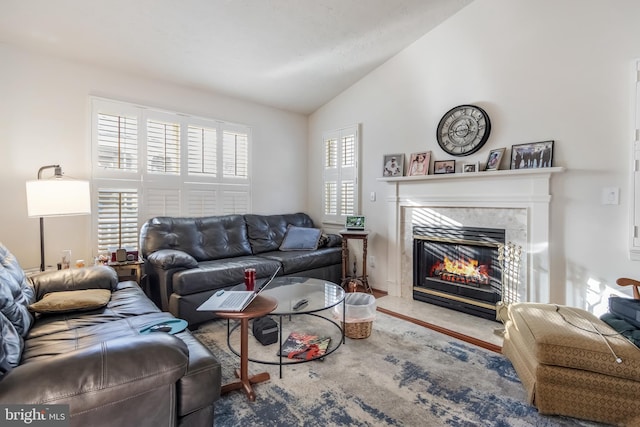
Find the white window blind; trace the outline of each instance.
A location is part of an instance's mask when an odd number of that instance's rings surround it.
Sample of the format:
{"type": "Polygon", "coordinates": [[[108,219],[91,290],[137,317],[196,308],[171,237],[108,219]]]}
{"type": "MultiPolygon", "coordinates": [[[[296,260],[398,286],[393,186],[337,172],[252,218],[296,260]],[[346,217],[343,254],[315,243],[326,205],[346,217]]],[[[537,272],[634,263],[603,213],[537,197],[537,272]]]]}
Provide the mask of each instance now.
{"type": "Polygon", "coordinates": [[[241,125],[99,98],[92,98],[92,114],[93,180],[95,199],[94,239],[100,251],[115,247],[124,247],[131,250],[138,249],[138,232],[143,222],[155,216],[203,216],[251,212],[250,171],[249,159],[251,133],[249,127],[241,125]]]}
{"type": "Polygon", "coordinates": [[[171,174],[176,175],[180,173],[180,127],[178,123],[169,123],[147,120],[147,171],[150,173],[171,174]]]}
{"type": "Polygon", "coordinates": [[[107,169],[136,172],[138,168],[138,133],[137,118],[108,114],[97,114],[97,163],[99,167],[107,169]]]}
{"type": "Polygon", "coordinates": [[[345,216],[357,214],[359,210],[358,157],[359,144],[358,125],[349,127],[326,133],[323,138],[324,160],[323,183],[323,210],[325,222],[343,223],[345,216]]]}
{"type": "Polygon", "coordinates": [[[203,127],[188,126],[188,168],[189,174],[198,175],[206,175],[214,177],[217,175],[217,130],[203,127]]]}
{"type": "Polygon", "coordinates": [[[248,178],[248,135],[246,134],[229,131],[224,131],[223,136],[223,173],[225,177],[236,178],[248,178]]]}
{"type": "Polygon", "coordinates": [[[98,237],[98,251],[102,252],[116,248],[137,248],[138,244],[138,197],[137,190],[125,189],[111,189],[103,188],[98,191],[97,199],[98,225],[97,233],[98,237]]]}

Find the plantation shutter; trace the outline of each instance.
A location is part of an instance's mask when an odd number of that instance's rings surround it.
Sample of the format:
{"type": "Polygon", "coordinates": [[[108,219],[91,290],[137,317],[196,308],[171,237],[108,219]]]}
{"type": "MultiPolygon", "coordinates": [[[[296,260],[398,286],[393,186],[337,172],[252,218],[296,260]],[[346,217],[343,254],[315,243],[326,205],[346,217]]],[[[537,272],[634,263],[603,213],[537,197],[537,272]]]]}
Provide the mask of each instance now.
{"type": "Polygon", "coordinates": [[[358,171],[358,125],[326,133],[323,139],[324,159],[323,182],[323,210],[325,222],[343,223],[345,216],[357,214],[359,210],[358,171]]]}
{"type": "Polygon", "coordinates": [[[188,171],[190,175],[206,175],[214,177],[217,175],[217,130],[203,127],[189,126],[188,129],[188,171]]]}
{"type": "Polygon", "coordinates": [[[98,189],[98,207],[97,211],[98,223],[98,250],[102,252],[119,248],[126,248],[132,250],[138,250],[138,192],[134,189],[98,189]]]}
{"type": "Polygon", "coordinates": [[[340,201],[341,215],[343,216],[356,214],[356,195],[357,171],[356,164],[356,134],[355,130],[341,135],[341,175],[341,190],[340,201]]]}
{"type": "Polygon", "coordinates": [[[222,214],[239,214],[248,211],[249,207],[249,198],[247,192],[245,191],[223,190],[223,209],[222,214]]]}
{"type": "Polygon", "coordinates": [[[227,130],[223,131],[223,163],[223,176],[226,178],[248,178],[248,134],[244,133],[239,133],[227,130]]]}
{"type": "Polygon", "coordinates": [[[197,189],[193,189],[187,190],[187,215],[192,217],[218,215],[218,192],[215,188],[207,189],[197,189]]]}
{"type": "Polygon", "coordinates": [[[99,113],[97,116],[97,159],[98,167],[106,169],[124,171],[136,172],[138,169],[138,133],[137,118],[110,114],[99,113]]]}
{"type": "Polygon", "coordinates": [[[147,120],[147,171],[150,173],[171,174],[180,175],[180,125],[176,123],[169,123],[152,120],[147,120]]]}
{"type": "Polygon", "coordinates": [[[145,207],[144,211],[145,215],[144,221],[157,216],[181,216],[181,207],[180,190],[175,188],[152,188],[148,186],[145,192],[145,207]]]}

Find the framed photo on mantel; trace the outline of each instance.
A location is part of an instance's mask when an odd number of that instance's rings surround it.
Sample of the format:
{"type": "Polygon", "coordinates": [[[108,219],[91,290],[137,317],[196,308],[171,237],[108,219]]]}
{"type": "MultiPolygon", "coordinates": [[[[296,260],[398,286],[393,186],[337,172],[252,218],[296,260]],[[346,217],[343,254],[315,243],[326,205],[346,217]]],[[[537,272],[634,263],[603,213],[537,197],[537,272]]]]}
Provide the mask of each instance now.
{"type": "Polygon", "coordinates": [[[448,174],[455,173],[455,160],[447,160],[443,161],[434,161],[434,174],[448,174]]]}
{"type": "Polygon", "coordinates": [[[498,170],[505,151],[505,147],[496,149],[490,151],[486,164],[485,171],[489,171],[498,170]]]}
{"type": "Polygon", "coordinates": [[[407,176],[413,176],[428,175],[430,163],[430,158],[431,152],[427,151],[425,152],[420,152],[411,154],[407,176]]]}
{"type": "Polygon", "coordinates": [[[553,151],[554,140],[549,141],[546,141],[513,145],[511,155],[511,164],[510,169],[528,169],[552,167],[553,151]]]}
{"type": "Polygon", "coordinates": [[[403,176],[404,172],[404,154],[390,154],[384,156],[383,173],[383,177],[390,177],[403,176]]]}

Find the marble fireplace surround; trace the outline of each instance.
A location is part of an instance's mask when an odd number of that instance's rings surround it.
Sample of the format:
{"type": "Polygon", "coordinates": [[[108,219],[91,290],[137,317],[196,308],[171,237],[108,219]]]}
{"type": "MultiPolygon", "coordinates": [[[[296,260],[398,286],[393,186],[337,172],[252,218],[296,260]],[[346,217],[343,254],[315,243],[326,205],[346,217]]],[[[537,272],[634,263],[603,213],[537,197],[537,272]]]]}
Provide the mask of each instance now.
{"type": "Polygon", "coordinates": [[[389,183],[389,194],[386,201],[388,212],[388,253],[387,290],[389,295],[413,300],[413,246],[412,229],[414,225],[455,225],[505,229],[507,242],[512,242],[522,247],[521,273],[518,294],[521,301],[548,302],[550,290],[549,269],[550,264],[549,243],[550,207],[551,200],[550,181],[553,174],[565,170],[559,167],[537,169],[493,171],[473,173],[460,173],[445,175],[430,175],[418,177],[391,177],[377,179],[389,183]]]}

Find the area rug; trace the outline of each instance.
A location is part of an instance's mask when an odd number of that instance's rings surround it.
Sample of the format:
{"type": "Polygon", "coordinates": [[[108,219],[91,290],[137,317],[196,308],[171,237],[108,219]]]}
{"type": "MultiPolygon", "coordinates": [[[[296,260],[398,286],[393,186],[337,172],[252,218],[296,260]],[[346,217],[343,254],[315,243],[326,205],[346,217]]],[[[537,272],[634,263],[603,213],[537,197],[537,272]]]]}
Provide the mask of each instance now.
{"type": "MultiPolygon", "coordinates": [[[[403,320],[379,312],[372,324],[371,336],[363,339],[349,339],[333,353],[321,360],[286,366],[280,379],[277,366],[249,362],[249,373],[270,372],[271,380],[255,385],[256,401],[250,402],[242,391],[235,391],[221,397],[215,404],[215,426],[502,426],[596,426],[600,424],[564,417],[539,415],[535,408],[527,404],[525,392],[510,362],[500,354],[486,350],[403,320]]],[[[239,366],[239,358],[229,351],[226,340],[227,322],[221,320],[207,323],[194,332],[195,337],[211,349],[222,365],[223,384],[234,380],[234,369],[239,366]]],[[[326,328],[307,316],[296,316],[283,328],[316,333],[318,328],[326,328]]],[[[278,344],[263,346],[250,336],[250,357],[268,359],[278,352],[278,344]]]]}

